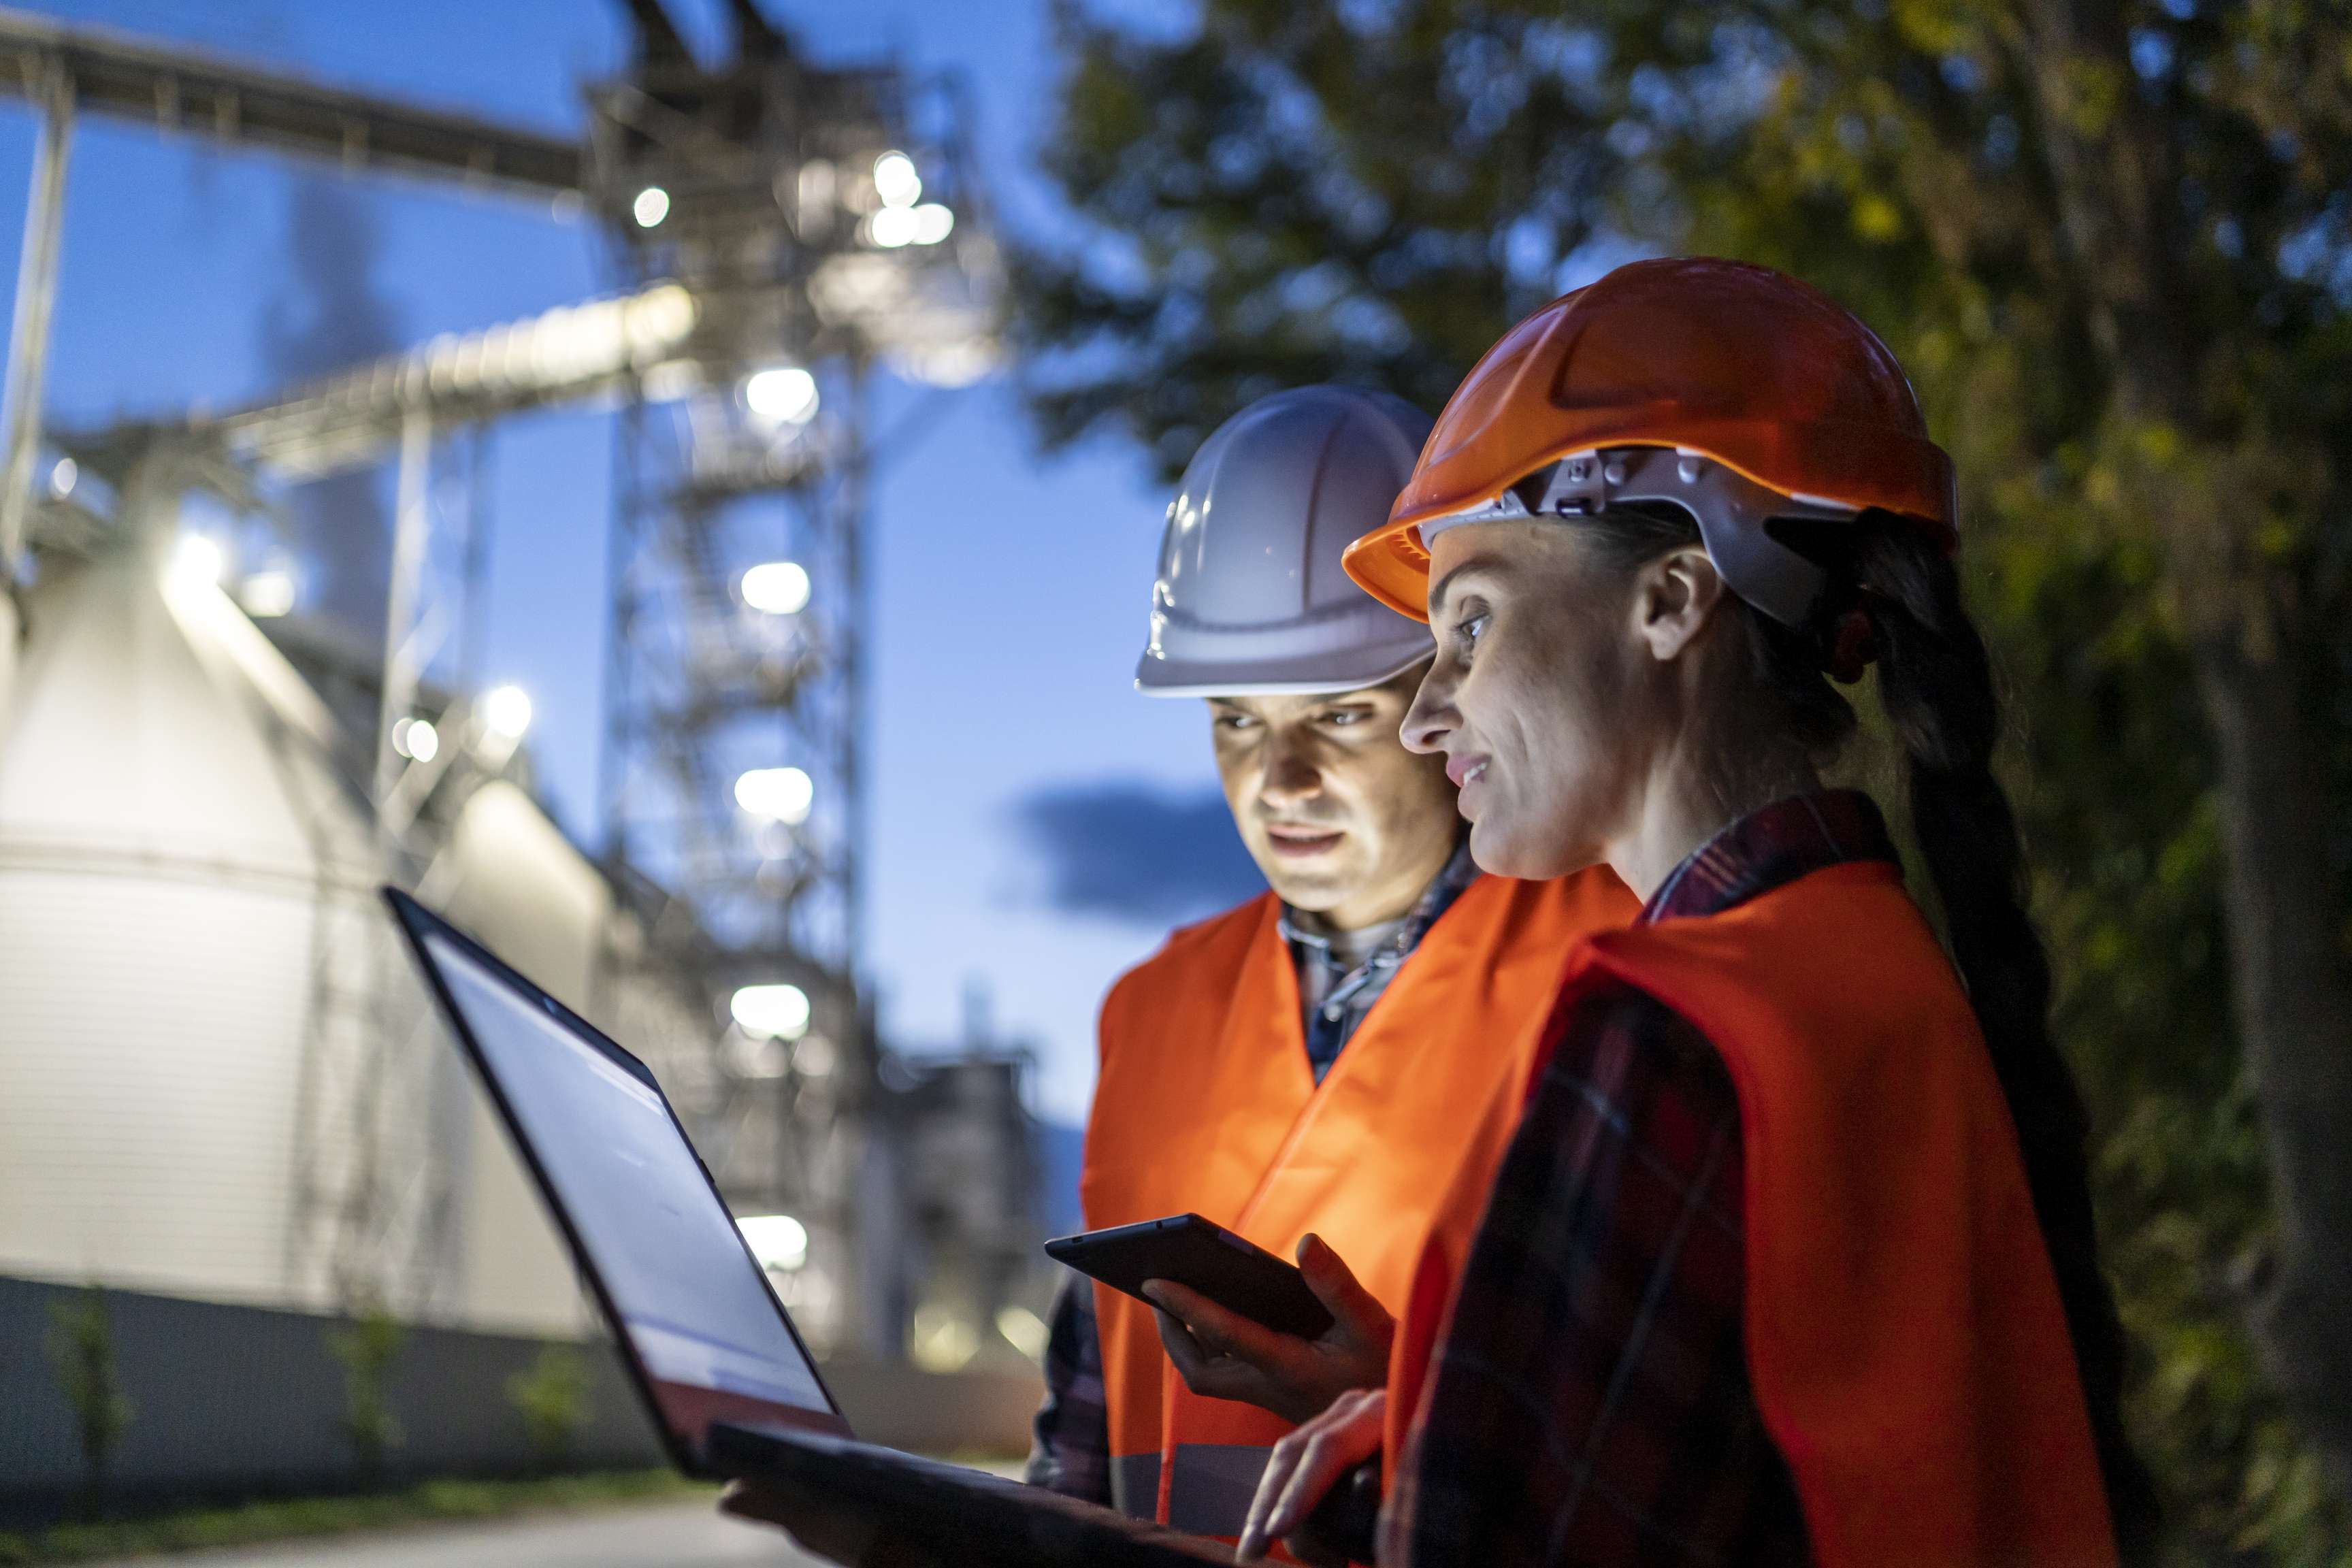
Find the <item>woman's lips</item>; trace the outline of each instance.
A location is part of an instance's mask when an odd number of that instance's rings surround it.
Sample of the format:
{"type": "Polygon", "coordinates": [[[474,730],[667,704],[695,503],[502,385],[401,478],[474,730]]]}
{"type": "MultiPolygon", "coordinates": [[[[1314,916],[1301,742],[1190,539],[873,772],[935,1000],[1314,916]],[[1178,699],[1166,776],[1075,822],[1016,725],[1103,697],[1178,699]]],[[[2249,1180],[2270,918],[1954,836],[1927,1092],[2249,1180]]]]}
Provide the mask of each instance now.
{"type": "Polygon", "coordinates": [[[1446,765],[1446,773],[1458,789],[1466,786],[1485,774],[1491,760],[1483,754],[1460,757],[1450,757],[1446,765]]]}
{"type": "Polygon", "coordinates": [[[1323,853],[1337,847],[1345,834],[1339,831],[1326,831],[1298,826],[1268,825],[1266,834],[1270,847],[1276,854],[1288,858],[1303,858],[1323,853]]]}

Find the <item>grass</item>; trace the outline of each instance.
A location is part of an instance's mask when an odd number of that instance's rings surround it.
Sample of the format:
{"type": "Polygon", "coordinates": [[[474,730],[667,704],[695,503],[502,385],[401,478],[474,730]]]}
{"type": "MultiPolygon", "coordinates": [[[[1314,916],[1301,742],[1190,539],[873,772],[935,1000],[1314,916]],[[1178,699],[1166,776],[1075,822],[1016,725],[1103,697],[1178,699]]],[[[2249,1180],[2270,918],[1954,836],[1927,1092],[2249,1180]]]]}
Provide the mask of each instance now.
{"type": "Polygon", "coordinates": [[[58,1525],[26,1533],[0,1532],[0,1564],[57,1563],[253,1543],[437,1521],[477,1520],[535,1511],[562,1511],[651,1500],[716,1495],[716,1489],[684,1479],[665,1468],[509,1480],[443,1479],[399,1491],[257,1501],[234,1506],[195,1509],[137,1519],[58,1525]]]}

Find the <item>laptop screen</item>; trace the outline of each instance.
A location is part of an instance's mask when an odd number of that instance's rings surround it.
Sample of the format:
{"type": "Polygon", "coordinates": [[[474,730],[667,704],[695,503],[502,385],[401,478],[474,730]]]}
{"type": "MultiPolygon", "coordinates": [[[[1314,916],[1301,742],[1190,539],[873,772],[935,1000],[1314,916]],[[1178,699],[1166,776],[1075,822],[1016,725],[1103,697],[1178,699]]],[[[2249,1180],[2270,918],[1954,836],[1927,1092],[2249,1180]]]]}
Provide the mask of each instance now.
{"type": "Polygon", "coordinates": [[[620,1320],[617,1325],[646,1371],[666,1425],[696,1453],[714,1419],[782,1421],[845,1429],[767,1284],[656,1089],[571,1020],[513,984],[456,942],[428,929],[421,941],[620,1320]]]}

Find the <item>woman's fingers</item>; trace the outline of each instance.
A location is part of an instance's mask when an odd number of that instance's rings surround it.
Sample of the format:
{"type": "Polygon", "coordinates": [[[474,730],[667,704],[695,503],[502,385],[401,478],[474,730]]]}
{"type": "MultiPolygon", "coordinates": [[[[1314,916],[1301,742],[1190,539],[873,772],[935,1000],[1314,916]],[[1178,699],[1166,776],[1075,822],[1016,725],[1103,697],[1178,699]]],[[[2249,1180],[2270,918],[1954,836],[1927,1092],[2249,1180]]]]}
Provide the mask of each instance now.
{"type": "Polygon", "coordinates": [[[1266,1521],[1268,1537],[1278,1540],[1297,1531],[1339,1480],[1360,1463],[1379,1450],[1381,1436],[1381,1414],[1384,1409],[1384,1391],[1355,1391],[1332,1405],[1329,1420],[1318,1422],[1266,1521]],[[1367,1405],[1372,1409],[1369,1423],[1364,1416],[1367,1405]]]}
{"type": "Polygon", "coordinates": [[[1358,1389],[1339,1395],[1326,1410],[1276,1443],[1250,1509],[1238,1552],[1244,1559],[1262,1555],[1269,1543],[1297,1531],[1332,1486],[1351,1468],[1380,1450],[1385,1408],[1385,1389],[1358,1389]]]}
{"type": "Polygon", "coordinates": [[[1286,1489],[1290,1478],[1304,1454],[1305,1441],[1300,1432],[1292,1432],[1276,1442],[1249,1510],[1236,1550],[1237,1559],[1246,1562],[1262,1557],[1274,1537],[1266,1527],[1275,1508],[1286,1489]]]}

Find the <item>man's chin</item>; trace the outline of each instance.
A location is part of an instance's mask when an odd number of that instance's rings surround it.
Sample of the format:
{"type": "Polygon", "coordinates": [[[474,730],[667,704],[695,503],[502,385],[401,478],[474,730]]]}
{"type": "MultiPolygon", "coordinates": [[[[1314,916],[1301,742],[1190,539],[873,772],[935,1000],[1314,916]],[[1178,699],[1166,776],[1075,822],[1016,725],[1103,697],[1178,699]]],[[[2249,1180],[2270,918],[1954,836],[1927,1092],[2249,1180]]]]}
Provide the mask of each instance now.
{"type": "Polygon", "coordinates": [[[1320,914],[1345,903],[1361,879],[1337,869],[1326,872],[1285,863],[1270,868],[1260,865],[1270,887],[1284,902],[1299,910],[1320,914]]]}

